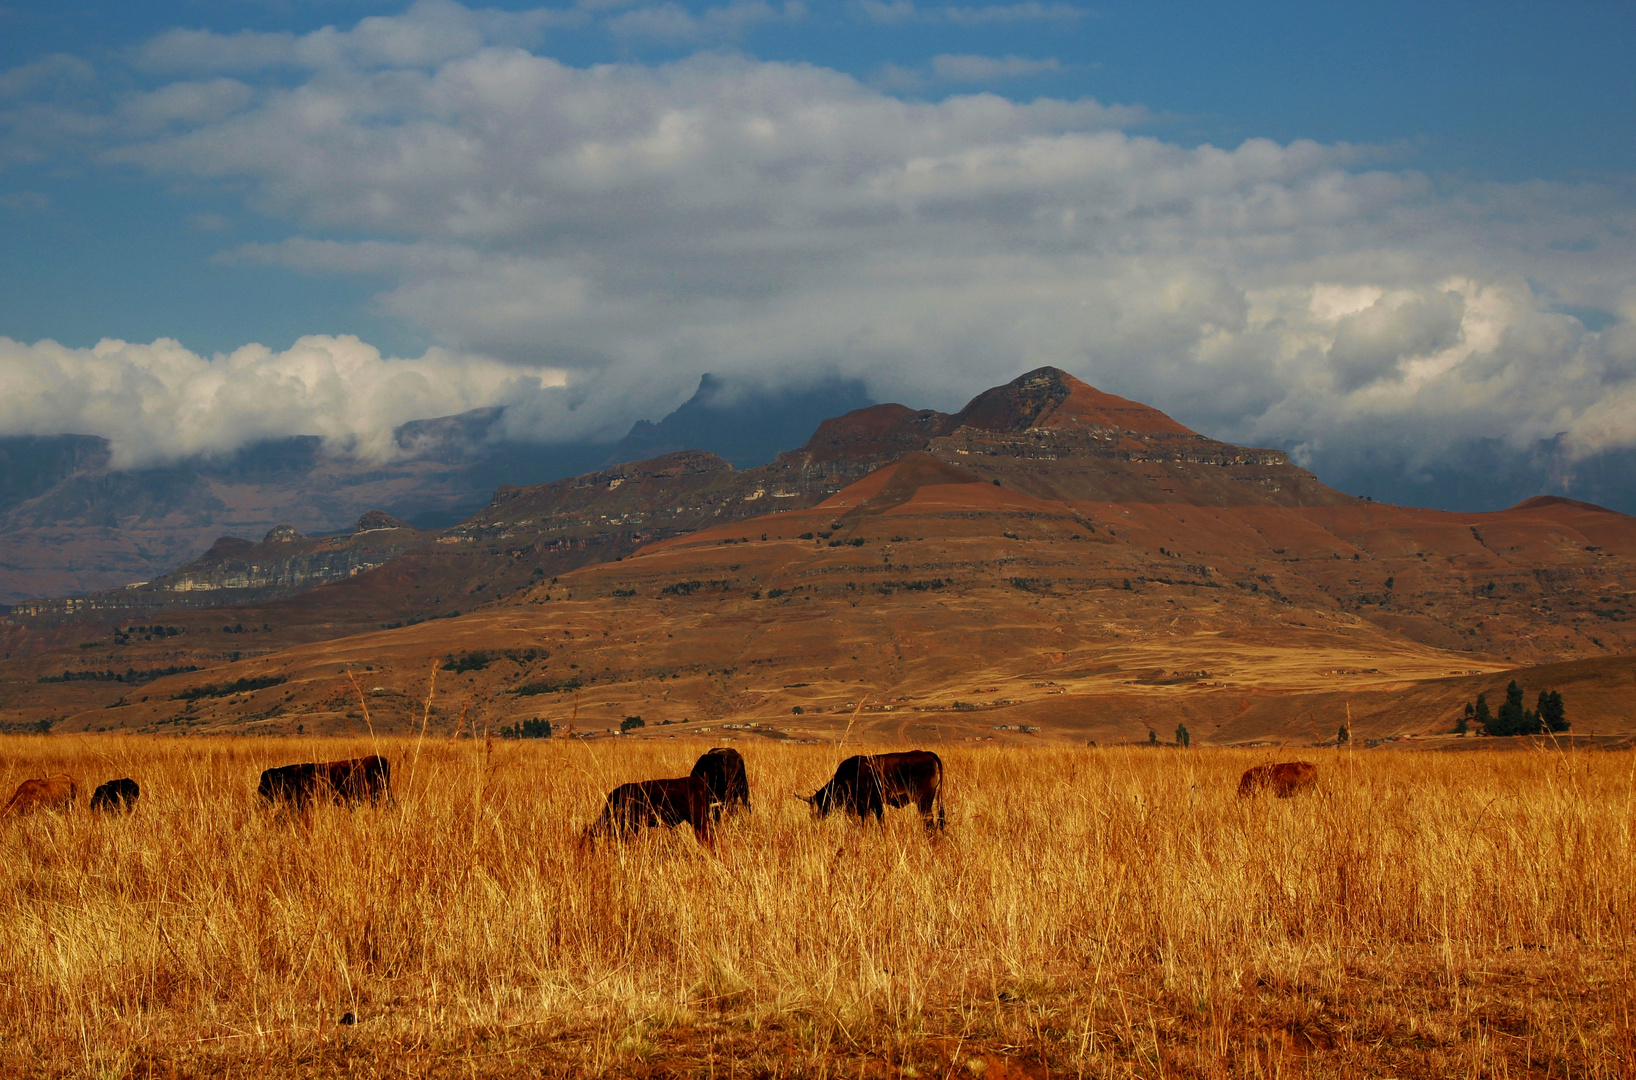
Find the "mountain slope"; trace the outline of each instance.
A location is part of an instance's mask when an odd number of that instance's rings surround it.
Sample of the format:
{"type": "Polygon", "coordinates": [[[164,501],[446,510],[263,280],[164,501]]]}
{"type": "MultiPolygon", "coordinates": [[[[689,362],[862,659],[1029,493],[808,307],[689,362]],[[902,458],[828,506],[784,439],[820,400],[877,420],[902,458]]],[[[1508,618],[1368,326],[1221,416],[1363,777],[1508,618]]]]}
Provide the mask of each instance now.
{"type": "MultiPolygon", "coordinates": [[[[808,445],[758,469],[736,470],[708,453],[681,453],[530,488],[501,490],[485,512],[440,539],[355,577],[230,616],[255,633],[223,638],[227,612],[176,613],[173,634],[136,644],[127,633],[69,642],[73,647],[0,663],[0,714],[16,724],[53,716],[66,728],[229,729],[344,728],[356,695],[343,670],[361,671],[373,724],[404,726],[435,658],[463,669],[437,685],[498,722],[534,715],[601,728],[630,715],[711,724],[752,720],[827,738],[837,711],[866,695],[884,710],[863,719],[877,731],[972,736],[1024,722],[1083,737],[1131,737],[1184,720],[1201,740],[1240,741],[1334,728],[1354,704],[1374,731],[1435,731],[1454,695],[1501,686],[1517,666],[1590,664],[1636,650],[1636,519],[1553,497],[1488,514],[1455,514],[1374,504],[1329,489],[1276,453],[1215,443],[1145,408],[1107,405],[1066,374],[1045,369],[953,416],[879,405],[823,423],[808,445]],[[244,678],[284,681],[240,694],[204,693],[244,678]],[[1431,712],[1408,716],[1392,702],[1413,699],[1431,712]],[[91,675],[129,671],[141,676],[124,682],[91,675]]],[[[1571,710],[1617,700],[1600,689],[1571,710]]]]}
{"type": "Polygon", "coordinates": [[[361,513],[376,507],[423,529],[448,528],[483,508],[496,488],[575,476],[609,463],[652,457],[678,448],[714,451],[741,465],[759,464],[806,438],[822,418],[869,403],[860,383],[826,380],[797,391],[768,392],[705,376],[694,396],[656,424],[638,421],[623,441],[541,445],[506,438],[503,408],[488,408],[405,423],[395,431],[396,455],[385,462],[358,460],[327,452],[317,436],[269,440],[220,457],[204,457],[139,469],[112,469],[108,441],[94,436],[0,437],[0,605],[23,599],[77,595],[157,578],[203,552],[223,533],[248,538],[285,523],[308,535],[344,532],[361,513]]]}

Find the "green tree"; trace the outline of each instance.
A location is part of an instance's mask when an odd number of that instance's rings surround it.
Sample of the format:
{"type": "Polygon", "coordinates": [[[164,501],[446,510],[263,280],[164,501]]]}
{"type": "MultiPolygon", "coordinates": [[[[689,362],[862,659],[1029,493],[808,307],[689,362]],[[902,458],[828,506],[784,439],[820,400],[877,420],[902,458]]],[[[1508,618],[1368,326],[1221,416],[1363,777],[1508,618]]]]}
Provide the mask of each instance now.
{"type": "Polygon", "coordinates": [[[1474,709],[1472,703],[1466,703],[1464,713],[1458,716],[1454,734],[1461,735],[1465,735],[1468,731],[1468,726],[1474,715],[1474,709]]]}
{"type": "Polygon", "coordinates": [[[1339,728],[1337,734],[1337,745],[1349,745],[1351,741],[1351,734],[1349,725],[1343,723],[1339,728]]]}
{"type": "Polygon", "coordinates": [[[1158,738],[1155,730],[1150,729],[1148,739],[1150,746],[1158,746],[1158,738]]]}
{"type": "Polygon", "coordinates": [[[1184,724],[1179,723],[1176,730],[1176,742],[1180,747],[1185,748],[1189,747],[1190,743],[1190,734],[1184,724]]]}
{"type": "Polygon", "coordinates": [[[1516,680],[1512,680],[1508,685],[1505,702],[1500,708],[1490,729],[1492,734],[1509,736],[1538,733],[1540,725],[1539,717],[1524,707],[1524,691],[1516,680]]]}
{"type": "Polygon", "coordinates": [[[1494,735],[1500,733],[1493,730],[1495,721],[1487,702],[1485,693],[1478,693],[1473,714],[1475,723],[1487,734],[1494,735]]]}
{"type": "Polygon", "coordinates": [[[1545,728],[1552,732],[1566,732],[1571,724],[1566,720],[1563,700],[1559,691],[1541,691],[1538,701],[1538,715],[1545,728]]]}
{"type": "Polygon", "coordinates": [[[645,723],[641,716],[627,716],[621,723],[620,728],[622,732],[627,732],[634,729],[644,727],[645,723]]]}

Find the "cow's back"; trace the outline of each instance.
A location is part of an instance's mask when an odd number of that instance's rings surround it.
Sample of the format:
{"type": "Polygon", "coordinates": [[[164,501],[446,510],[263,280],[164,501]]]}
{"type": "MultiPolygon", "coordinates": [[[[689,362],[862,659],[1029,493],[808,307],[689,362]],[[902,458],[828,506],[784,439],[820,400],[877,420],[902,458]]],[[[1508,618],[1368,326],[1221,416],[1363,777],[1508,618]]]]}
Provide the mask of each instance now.
{"type": "Polygon", "coordinates": [[[18,787],[0,815],[23,814],[39,809],[70,809],[77,796],[77,785],[69,774],[56,774],[49,777],[25,780],[18,787]]]}
{"type": "Polygon", "coordinates": [[[629,835],[644,827],[657,826],[672,827],[684,823],[690,824],[699,840],[707,845],[713,845],[711,805],[712,797],[708,783],[698,775],[679,778],[651,780],[622,784],[609,793],[601,816],[585,833],[586,840],[604,834],[629,835]]]}
{"type": "Polygon", "coordinates": [[[1308,762],[1296,761],[1260,765],[1251,768],[1242,775],[1238,790],[1239,797],[1250,797],[1265,789],[1271,789],[1277,798],[1287,798],[1311,789],[1316,785],[1318,771],[1316,766],[1308,762]]]}
{"type": "Polygon", "coordinates": [[[378,801],[384,796],[390,796],[390,766],[387,759],[377,754],[363,758],[325,763],[318,767],[324,772],[326,781],[338,800],[346,802],[378,801]]]}
{"type": "Polygon", "coordinates": [[[389,760],[377,755],[331,762],[299,763],[267,769],[261,775],[258,791],[261,798],[270,803],[288,803],[303,807],[314,798],[326,797],[342,803],[369,801],[378,802],[382,796],[391,797],[389,760]]]}
{"type": "Polygon", "coordinates": [[[941,828],[944,822],[941,800],[943,770],[940,758],[930,751],[914,750],[877,755],[858,755],[842,761],[831,781],[810,799],[822,815],[838,809],[864,818],[872,814],[880,819],[886,806],[899,807],[914,803],[929,827],[941,828]]]}
{"type": "Polygon", "coordinates": [[[140,796],[140,786],[131,778],[122,778],[101,784],[95,790],[89,804],[89,808],[94,811],[132,811],[140,796]]]}
{"type": "Polygon", "coordinates": [[[317,793],[322,781],[317,763],[298,763],[267,769],[262,773],[257,791],[263,800],[271,804],[286,803],[303,808],[317,793]]]}

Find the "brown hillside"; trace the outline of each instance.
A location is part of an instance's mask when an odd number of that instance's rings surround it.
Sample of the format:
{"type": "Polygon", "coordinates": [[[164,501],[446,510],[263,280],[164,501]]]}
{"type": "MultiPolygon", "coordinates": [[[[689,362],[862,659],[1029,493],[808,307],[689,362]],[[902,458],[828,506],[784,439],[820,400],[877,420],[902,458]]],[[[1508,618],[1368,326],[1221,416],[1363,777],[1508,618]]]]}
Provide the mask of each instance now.
{"type": "MultiPolygon", "coordinates": [[[[482,667],[441,676],[433,723],[449,731],[467,702],[477,723],[508,724],[534,715],[600,733],[642,715],[644,738],[752,722],[770,738],[836,738],[858,703],[868,701],[855,726],[879,737],[915,740],[1055,738],[1140,741],[1184,722],[1201,743],[1331,738],[1350,708],[1359,739],[1448,731],[1455,708],[1479,689],[1502,689],[1516,665],[1543,658],[1543,647],[1593,649],[1566,593],[1554,625],[1540,614],[1541,598],[1505,589],[1466,591],[1473,577],[1500,573],[1498,558],[1472,536],[1501,535],[1525,551],[1578,543],[1575,507],[1454,517],[1368,504],[1346,510],[1060,503],[980,482],[925,455],[885,468],[813,508],[708,529],[648,545],[624,561],[585,567],[458,618],[297,646],[203,672],[158,679],[113,707],[85,708],[62,723],[65,728],[135,727],[150,730],[342,730],[365,722],[348,670],[357,677],[377,730],[404,730],[416,721],[432,663],[488,654],[482,667]],[[176,697],[189,687],[270,676],[287,682],[234,696],[176,697]],[[1433,553],[1422,539],[1464,537],[1471,546],[1433,553]],[[1525,652],[1508,662],[1493,646],[1525,652]],[[1489,627],[1475,640],[1466,626],[1489,627]]],[[[1620,685],[1630,661],[1592,660],[1522,678],[1528,689],[1563,689],[1578,733],[1631,734],[1620,685]]],[[[1620,543],[1585,555],[1624,590],[1631,548],[1630,520],[1620,543]]],[[[1607,648],[1626,653],[1636,647],[1624,621],[1597,623],[1607,648]]],[[[49,691],[106,695],[113,690],[75,682],[49,691]]]]}
{"type": "MultiPolygon", "coordinates": [[[[1524,685],[1564,690],[1576,731],[1626,732],[1631,721],[1614,686],[1636,642],[1631,591],[1636,519],[1570,500],[1533,500],[1497,514],[1455,514],[1367,503],[1327,488],[1277,452],[1228,446],[1185,431],[1086,428],[1075,424],[994,430],[963,423],[869,472],[864,452],[817,461],[812,447],[761,470],[736,471],[708,455],[673,455],[534,489],[502,490],[489,510],[429,548],[278,604],[168,618],[185,632],[148,639],[97,631],[0,664],[0,720],[16,725],[51,718],[67,729],[338,730],[365,718],[345,671],[357,674],[374,723],[399,730],[412,721],[434,658],[466,669],[440,678],[439,701],[500,723],[537,716],[603,731],[628,716],[717,727],[721,722],[775,724],[789,737],[833,738],[851,702],[871,702],[856,722],[893,738],[1011,738],[1023,723],[1064,738],[1141,739],[1184,722],[1201,741],[1330,738],[1350,708],[1362,737],[1445,731],[1462,695],[1503,686],[1513,669],[1555,664],[1524,685]],[[286,681],[229,695],[224,688],[242,678],[286,681]]],[[[1056,417],[1081,394],[1068,377],[1028,376],[969,415],[1056,417]]],[[[877,408],[845,418],[884,447],[929,416],[877,408]]]]}

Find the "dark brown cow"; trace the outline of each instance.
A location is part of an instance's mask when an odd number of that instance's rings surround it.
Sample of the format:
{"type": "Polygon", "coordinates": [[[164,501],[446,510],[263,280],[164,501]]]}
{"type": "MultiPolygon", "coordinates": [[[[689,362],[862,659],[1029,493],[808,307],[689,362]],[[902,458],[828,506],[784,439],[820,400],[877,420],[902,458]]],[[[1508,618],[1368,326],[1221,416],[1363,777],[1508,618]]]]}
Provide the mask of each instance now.
{"type": "Polygon", "coordinates": [[[354,804],[367,800],[375,805],[383,798],[391,799],[389,761],[384,757],[373,755],[368,757],[324,763],[303,763],[268,769],[261,774],[258,790],[261,798],[270,803],[285,803],[303,809],[313,800],[326,797],[340,804],[354,804]]]}
{"type": "Polygon", "coordinates": [[[1249,797],[1257,794],[1264,789],[1270,789],[1278,798],[1287,798],[1311,789],[1315,786],[1317,778],[1317,767],[1311,763],[1297,761],[1256,766],[1243,773],[1238,789],[1239,798],[1249,797]]]}
{"type": "Polygon", "coordinates": [[[88,806],[93,811],[133,811],[140,796],[140,790],[138,784],[130,778],[122,778],[99,785],[95,790],[88,806]]]}
{"type": "Polygon", "coordinates": [[[901,807],[914,802],[928,830],[944,828],[945,818],[942,796],[943,768],[938,755],[928,751],[913,751],[853,757],[842,762],[832,779],[807,800],[822,817],[834,810],[850,812],[865,820],[871,812],[881,822],[885,806],[901,807]]]}
{"type": "Polygon", "coordinates": [[[627,837],[647,826],[673,827],[684,822],[692,826],[696,837],[702,845],[713,848],[715,840],[712,824],[711,793],[708,784],[697,775],[679,778],[650,780],[623,784],[608,794],[602,814],[585,832],[584,839],[589,841],[601,836],[627,837]]]}
{"type": "Polygon", "coordinates": [[[711,793],[712,802],[711,811],[713,820],[719,820],[724,810],[729,813],[740,807],[747,811],[751,809],[748,782],[742,755],[733,748],[714,748],[699,757],[690,775],[704,779],[711,793]]]}
{"type": "Polygon", "coordinates": [[[56,774],[45,778],[31,779],[21,782],[14,794],[0,813],[0,817],[28,813],[37,810],[70,810],[77,797],[77,787],[72,777],[67,774],[56,774]]]}

